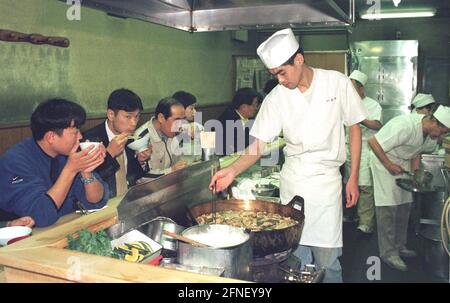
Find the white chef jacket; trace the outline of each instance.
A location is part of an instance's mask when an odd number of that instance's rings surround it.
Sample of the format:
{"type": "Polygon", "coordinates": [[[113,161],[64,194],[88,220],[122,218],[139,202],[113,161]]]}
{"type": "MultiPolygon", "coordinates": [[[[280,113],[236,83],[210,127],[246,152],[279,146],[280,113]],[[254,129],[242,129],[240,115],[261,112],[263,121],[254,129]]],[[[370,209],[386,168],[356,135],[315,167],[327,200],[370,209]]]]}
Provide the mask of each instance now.
{"type": "MultiPolygon", "coordinates": [[[[370,148],[367,142],[369,139],[377,133],[377,130],[370,129],[360,123],[361,131],[362,142],[361,149],[361,154],[359,174],[358,185],[363,186],[372,186],[372,179],[371,175],[369,162],[370,148]]],[[[362,101],[364,107],[367,111],[368,115],[366,120],[372,120],[381,121],[381,117],[382,109],[378,102],[371,98],[366,96],[362,101]]],[[[351,169],[351,162],[349,140],[349,133],[347,128],[346,135],[347,157],[345,169],[346,169],[345,178],[346,183],[350,175],[351,169]]]]}
{"type": "MultiPolygon", "coordinates": [[[[379,130],[375,137],[389,159],[394,163],[401,166],[405,171],[411,171],[411,160],[415,158],[420,153],[428,151],[429,146],[423,135],[422,122],[424,115],[416,114],[408,114],[395,117],[391,120],[379,130]]],[[[397,186],[395,180],[398,178],[408,178],[403,174],[394,176],[386,169],[372,150],[370,153],[370,165],[372,173],[374,185],[374,197],[376,206],[394,206],[412,202],[412,196],[411,192],[406,191],[397,186]]]]}
{"type": "MultiPolygon", "coordinates": [[[[438,145],[437,139],[432,139],[431,137],[427,136],[423,147],[423,151],[425,152],[429,152],[431,153],[437,150],[438,150],[438,145]]],[[[426,116],[423,114],[417,113],[416,110],[415,110],[410,113],[412,115],[418,115],[422,116],[422,118],[426,116]]]]}
{"type": "Polygon", "coordinates": [[[367,115],[360,98],[349,79],[339,72],[313,68],[313,79],[311,85],[304,94],[297,88],[291,90],[278,84],[264,100],[249,134],[267,143],[274,140],[282,130],[287,145],[284,149],[285,161],[281,174],[280,194],[282,203],[287,204],[296,194],[305,199],[305,223],[300,244],[321,247],[342,247],[342,219],[341,176],[339,172],[339,166],[343,164],[346,158],[345,151],[345,136],[344,125],[349,126],[356,124],[365,119],[367,115]]]}

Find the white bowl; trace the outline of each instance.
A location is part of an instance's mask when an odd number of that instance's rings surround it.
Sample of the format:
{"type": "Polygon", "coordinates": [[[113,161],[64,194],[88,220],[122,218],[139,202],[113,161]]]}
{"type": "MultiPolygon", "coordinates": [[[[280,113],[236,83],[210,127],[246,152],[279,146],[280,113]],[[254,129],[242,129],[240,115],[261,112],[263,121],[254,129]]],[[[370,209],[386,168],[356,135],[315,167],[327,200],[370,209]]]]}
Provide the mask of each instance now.
{"type": "Polygon", "coordinates": [[[148,132],[145,136],[137,140],[135,140],[127,145],[128,147],[129,148],[137,152],[141,152],[147,149],[150,138],[150,134],[148,132]]]}
{"type": "Polygon", "coordinates": [[[14,226],[10,227],[0,228],[0,246],[5,246],[10,241],[17,238],[27,236],[31,234],[32,230],[31,228],[23,226],[14,226]]]}
{"type": "Polygon", "coordinates": [[[98,148],[101,143],[99,142],[81,142],[80,145],[81,150],[83,150],[89,147],[89,146],[93,145],[95,146],[89,153],[93,152],[96,148],[98,148]]]}

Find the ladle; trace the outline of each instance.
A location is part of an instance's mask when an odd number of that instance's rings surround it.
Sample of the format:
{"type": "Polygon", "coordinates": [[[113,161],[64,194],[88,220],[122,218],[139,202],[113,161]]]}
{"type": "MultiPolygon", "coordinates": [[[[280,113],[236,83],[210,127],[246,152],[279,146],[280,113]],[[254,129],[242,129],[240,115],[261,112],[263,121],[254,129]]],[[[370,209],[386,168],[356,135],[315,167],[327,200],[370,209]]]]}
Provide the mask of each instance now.
{"type": "Polygon", "coordinates": [[[167,236],[169,236],[181,241],[191,244],[195,246],[202,247],[211,247],[207,245],[196,241],[186,237],[180,235],[175,233],[170,232],[166,230],[163,230],[163,233],[167,236]]]}

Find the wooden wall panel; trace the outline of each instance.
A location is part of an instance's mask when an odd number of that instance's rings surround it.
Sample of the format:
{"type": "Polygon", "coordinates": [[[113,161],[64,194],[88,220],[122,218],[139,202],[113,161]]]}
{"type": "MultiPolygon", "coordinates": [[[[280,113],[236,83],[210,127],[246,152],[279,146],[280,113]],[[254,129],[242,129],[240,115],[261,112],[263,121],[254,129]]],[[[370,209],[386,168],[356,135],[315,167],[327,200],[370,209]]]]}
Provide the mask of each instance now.
{"type": "MultiPolygon", "coordinates": [[[[4,153],[8,148],[27,137],[31,137],[31,130],[29,125],[23,125],[21,126],[16,126],[10,127],[0,128],[0,155],[4,153]]],[[[203,115],[202,117],[204,122],[210,119],[217,119],[221,113],[225,110],[227,104],[222,104],[218,105],[214,105],[201,107],[198,107],[198,111],[201,111],[203,115]]],[[[87,119],[86,123],[82,126],[82,132],[97,125],[104,122],[104,117],[99,118],[95,118],[87,119]]],[[[153,113],[143,113],[140,120],[140,125],[148,121],[153,113]]]]}
{"type": "Polygon", "coordinates": [[[338,71],[344,74],[347,74],[347,61],[346,52],[305,52],[305,63],[310,66],[315,68],[319,68],[338,71]]]}

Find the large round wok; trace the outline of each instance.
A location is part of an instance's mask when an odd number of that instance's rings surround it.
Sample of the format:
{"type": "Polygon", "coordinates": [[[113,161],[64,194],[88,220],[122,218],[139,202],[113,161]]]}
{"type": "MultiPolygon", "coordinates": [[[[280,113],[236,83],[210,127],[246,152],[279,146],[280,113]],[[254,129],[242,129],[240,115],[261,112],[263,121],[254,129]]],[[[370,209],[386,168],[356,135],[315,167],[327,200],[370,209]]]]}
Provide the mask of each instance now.
{"type": "MultiPolygon", "coordinates": [[[[270,213],[276,213],[285,216],[290,217],[299,223],[292,226],[277,230],[257,231],[250,231],[250,237],[254,256],[263,256],[288,250],[297,246],[300,240],[304,222],[304,199],[296,195],[287,205],[278,204],[270,202],[258,200],[226,200],[216,201],[216,212],[231,210],[238,211],[242,210],[251,211],[264,211],[270,213]],[[293,207],[298,204],[300,210],[293,207]]],[[[212,202],[207,202],[190,208],[190,214],[194,219],[202,215],[212,213],[212,202]]]]}

